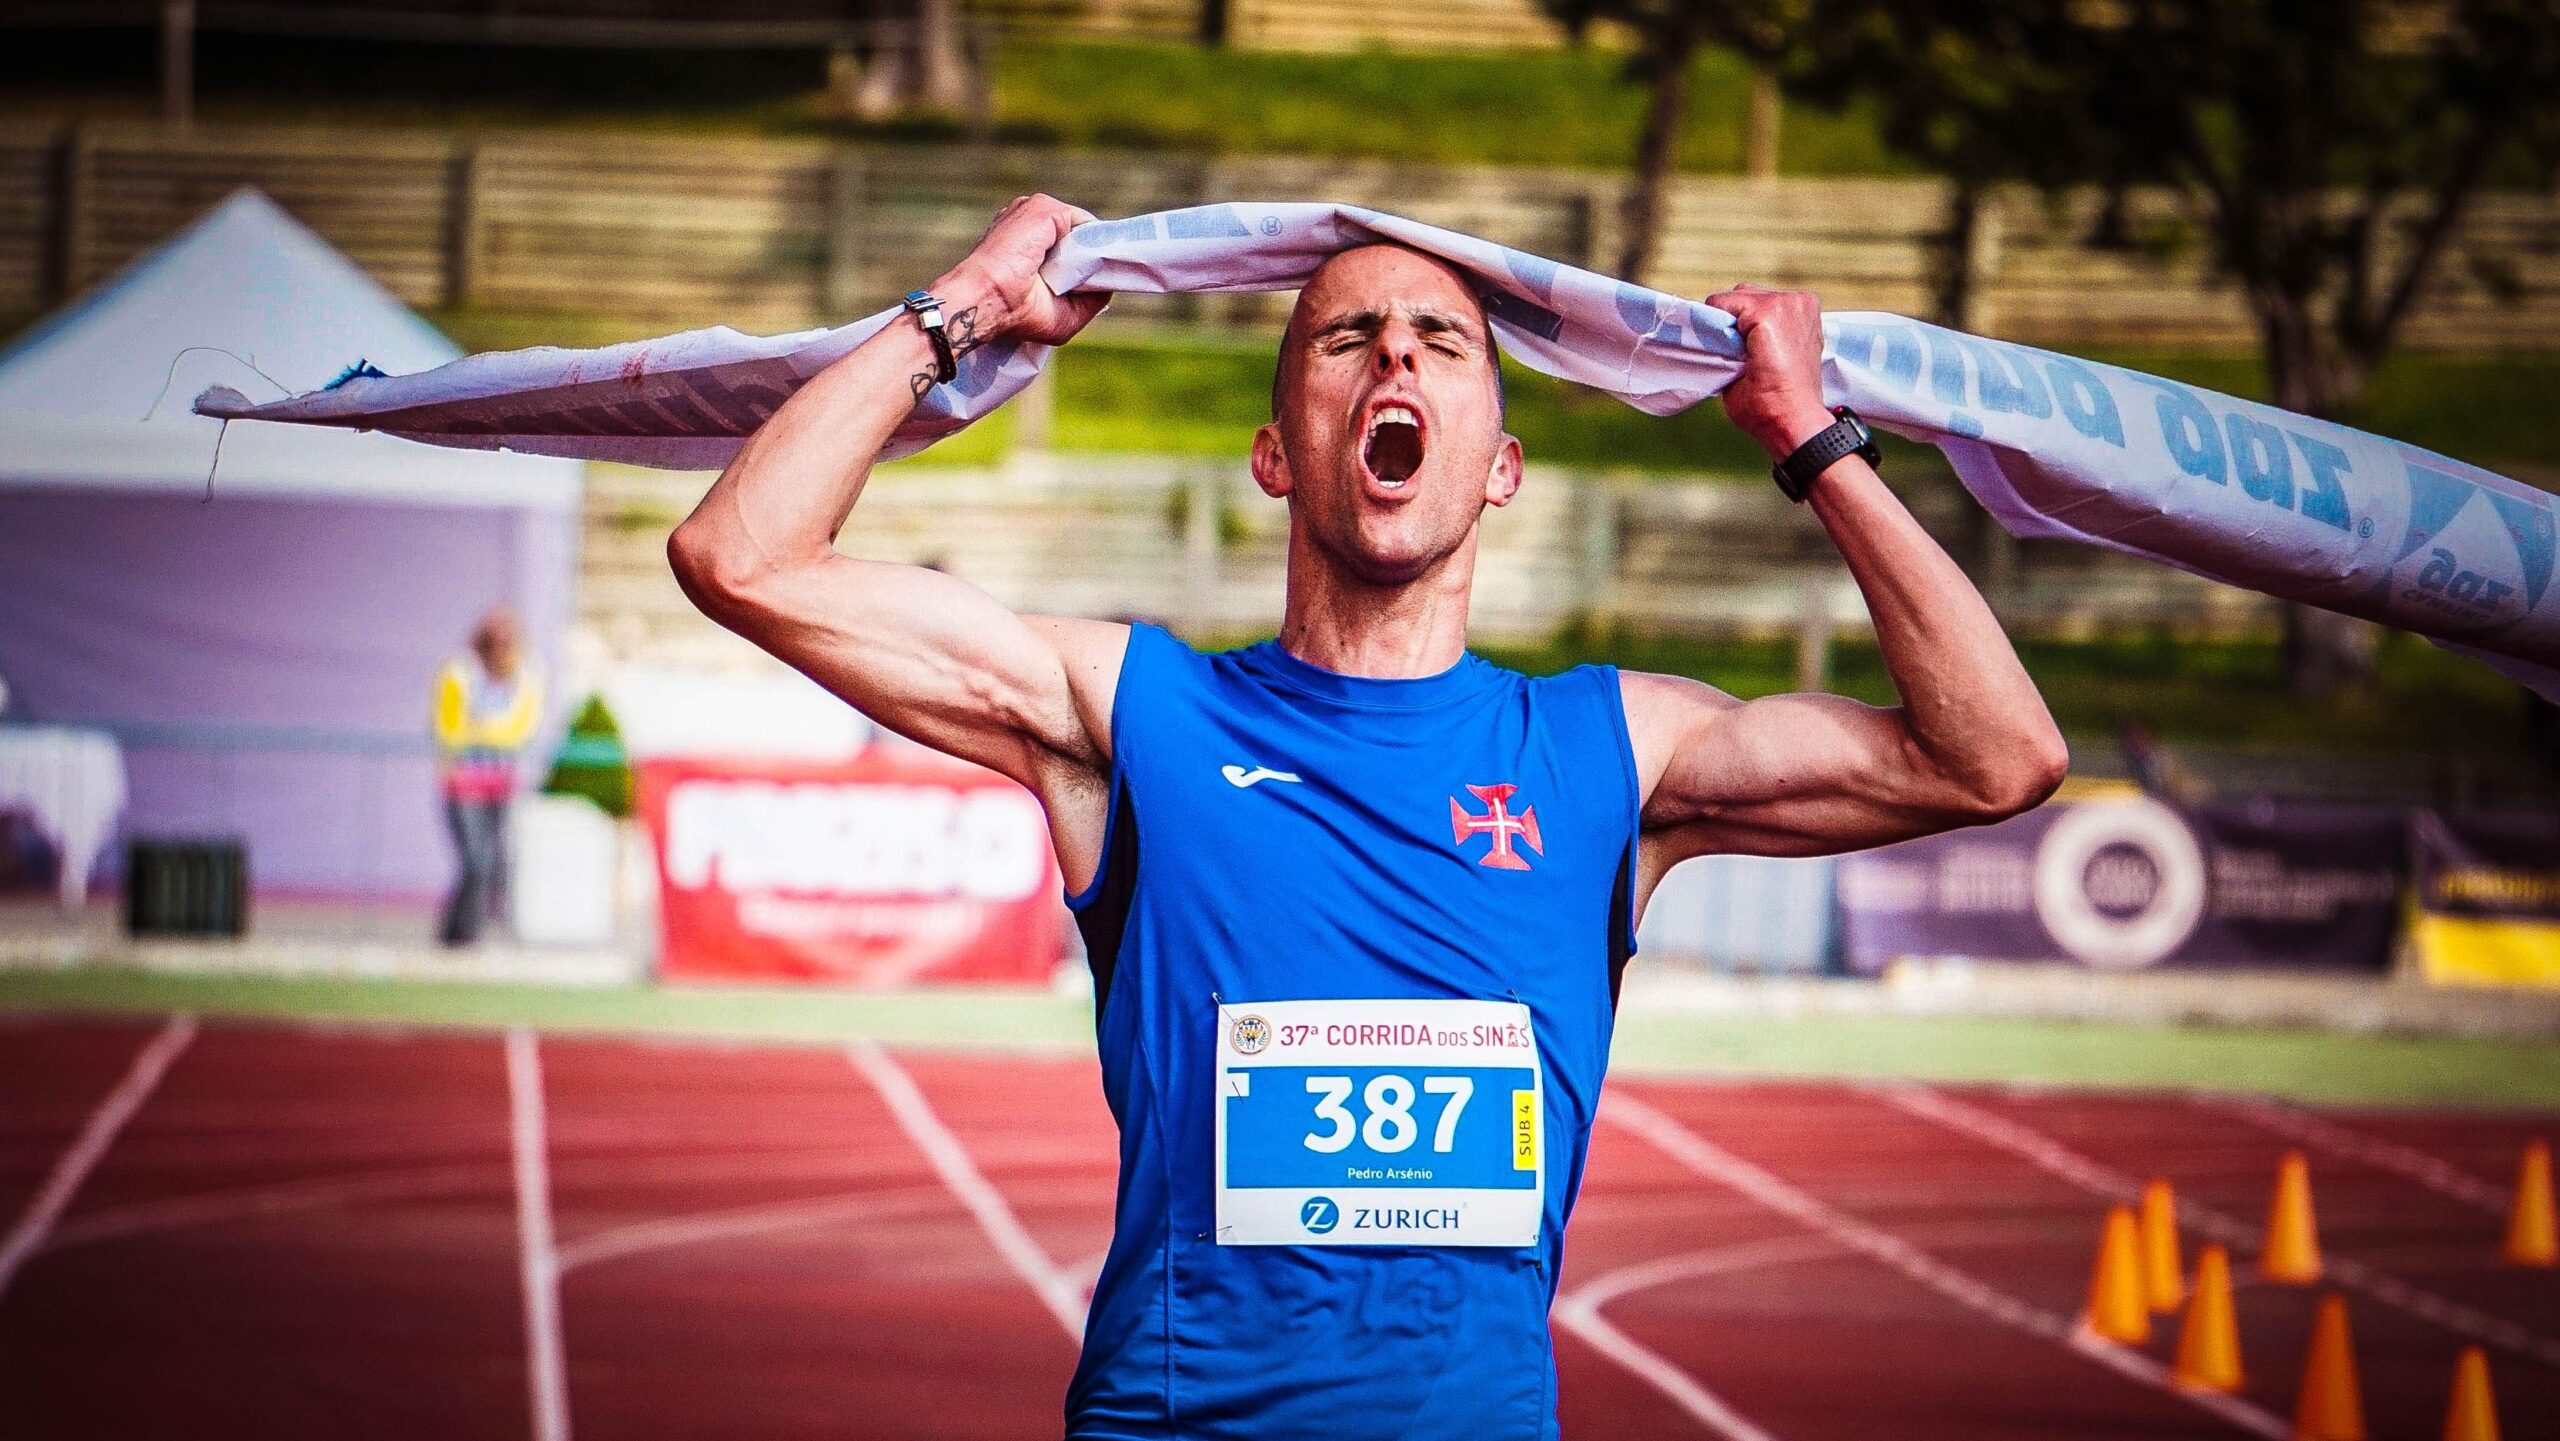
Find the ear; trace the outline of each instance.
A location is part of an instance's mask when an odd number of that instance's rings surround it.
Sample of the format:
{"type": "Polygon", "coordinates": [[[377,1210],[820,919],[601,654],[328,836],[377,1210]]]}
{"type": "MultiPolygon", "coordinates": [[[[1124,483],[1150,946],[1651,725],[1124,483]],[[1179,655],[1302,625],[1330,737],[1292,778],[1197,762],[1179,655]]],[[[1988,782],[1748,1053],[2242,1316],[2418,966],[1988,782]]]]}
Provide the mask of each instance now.
{"type": "Polygon", "coordinates": [[[1487,503],[1496,507],[1506,506],[1517,493],[1523,480],[1523,452],[1521,444],[1515,436],[1505,433],[1489,467],[1484,496],[1487,503]]]}
{"type": "Polygon", "coordinates": [[[1286,498],[1294,487],[1286,455],[1277,424],[1265,424],[1257,429],[1252,443],[1250,467],[1253,478],[1262,491],[1273,498],[1286,498]]]}

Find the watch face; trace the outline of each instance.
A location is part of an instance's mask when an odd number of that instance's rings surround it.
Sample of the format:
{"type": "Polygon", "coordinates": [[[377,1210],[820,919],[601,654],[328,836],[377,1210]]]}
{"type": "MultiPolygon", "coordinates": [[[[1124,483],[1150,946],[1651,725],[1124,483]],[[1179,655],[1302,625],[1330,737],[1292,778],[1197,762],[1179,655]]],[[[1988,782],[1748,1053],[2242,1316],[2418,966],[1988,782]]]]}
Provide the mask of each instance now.
{"type": "Polygon", "coordinates": [[[1873,430],[1860,416],[1844,407],[1840,418],[1850,427],[1856,443],[1849,453],[1854,454],[1867,461],[1871,467],[1880,467],[1882,458],[1873,430]]]}

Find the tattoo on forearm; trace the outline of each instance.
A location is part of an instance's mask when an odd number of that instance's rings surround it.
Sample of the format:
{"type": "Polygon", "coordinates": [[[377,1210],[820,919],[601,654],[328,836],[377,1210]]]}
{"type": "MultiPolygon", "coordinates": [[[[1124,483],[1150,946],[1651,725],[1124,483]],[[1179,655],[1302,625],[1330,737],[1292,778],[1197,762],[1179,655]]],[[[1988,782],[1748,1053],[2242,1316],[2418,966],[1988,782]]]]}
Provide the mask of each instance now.
{"type": "MultiPolygon", "coordinates": [[[[945,320],[944,336],[952,351],[955,360],[965,357],[984,343],[978,332],[977,307],[973,306],[953,314],[945,320]]],[[[937,382],[937,372],[925,371],[910,375],[910,386],[913,399],[920,403],[927,393],[937,382]]]]}
{"type": "Polygon", "coordinates": [[[965,356],[978,348],[983,343],[978,334],[977,307],[973,306],[957,312],[947,319],[945,329],[955,356],[965,356]]]}

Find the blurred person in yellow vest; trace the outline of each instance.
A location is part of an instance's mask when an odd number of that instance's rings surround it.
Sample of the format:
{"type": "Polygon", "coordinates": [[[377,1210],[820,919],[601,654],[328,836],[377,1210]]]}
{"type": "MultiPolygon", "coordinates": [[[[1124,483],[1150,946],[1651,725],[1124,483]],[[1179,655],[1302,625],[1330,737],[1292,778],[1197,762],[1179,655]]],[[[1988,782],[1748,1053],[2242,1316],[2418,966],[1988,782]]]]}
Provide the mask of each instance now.
{"type": "Polygon", "coordinates": [[[542,686],[537,672],[522,658],[519,628],[513,614],[501,606],[486,613],[473,630],[469,654],[453,657],[440,669],[434,686],[433,720],[446,813],[459,856],[459,873],[444,910],[440,937],[448,947],[475,942],[485,921],[502,913],[508,859],[506,837],[509,805],[518,780],[518,755],[532,739],[542,716],[542,686]]]}

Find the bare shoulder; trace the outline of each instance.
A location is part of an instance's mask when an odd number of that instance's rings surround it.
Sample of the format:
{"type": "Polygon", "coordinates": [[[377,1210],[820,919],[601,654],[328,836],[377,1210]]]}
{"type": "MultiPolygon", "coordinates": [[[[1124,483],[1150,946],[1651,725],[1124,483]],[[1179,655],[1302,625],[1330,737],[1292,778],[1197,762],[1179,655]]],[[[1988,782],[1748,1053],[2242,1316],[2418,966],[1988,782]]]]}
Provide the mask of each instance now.
{"type": "Polygon", "coordinates": [[[1086,735],[1107,762],[1110,752],[1113,703],[1132,628],[1126,624],[1072,617],[1024,615],[1024,623],[1047,642],[1059,659],[1073,707],[1086,735]]]}
{"type": "Polygon", "coordinates": [[[1641,715],[1651,720],[1718,713],[1742,704],[1737,698],[1710,684],[1689,677],[1622,669],[1619,673],[1621,695],[1631,723],[1641,715]]]}
{"type": "Polygon", "coordinates": [[[1740,700],[1710,684],[1686,677],[1622,669],[1619,673],[1621,699],[1642,793],[1649,797],[1679,749],[1717,719],[1743,704],[1740,700]]]}

